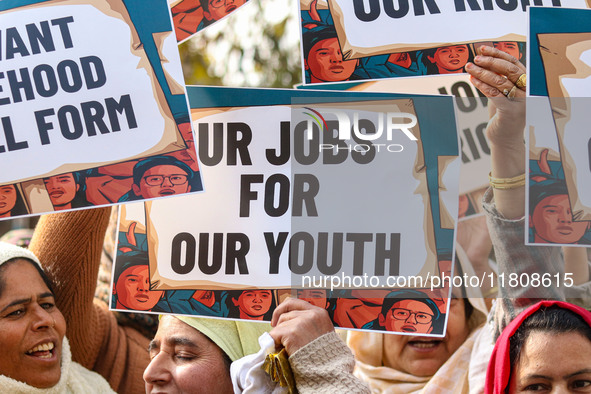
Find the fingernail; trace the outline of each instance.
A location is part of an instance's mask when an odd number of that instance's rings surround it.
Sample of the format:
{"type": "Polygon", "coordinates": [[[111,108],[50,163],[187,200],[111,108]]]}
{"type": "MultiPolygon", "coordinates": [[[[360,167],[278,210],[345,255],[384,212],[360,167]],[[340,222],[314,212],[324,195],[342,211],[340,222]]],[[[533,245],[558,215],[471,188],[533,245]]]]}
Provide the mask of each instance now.
{"type": "Polygon", "coordinates": [[[475,56],[474,61],[477,62],[481,61],[481,59],[482,59],[480,55],[476,55],[478,56],[475,56]]]}
{"type": "Polygon", "coordinates": [[[468,62],[465,67],[466,70],[469,70],[473,68],[475,66],[470,62],[468,62]]]}

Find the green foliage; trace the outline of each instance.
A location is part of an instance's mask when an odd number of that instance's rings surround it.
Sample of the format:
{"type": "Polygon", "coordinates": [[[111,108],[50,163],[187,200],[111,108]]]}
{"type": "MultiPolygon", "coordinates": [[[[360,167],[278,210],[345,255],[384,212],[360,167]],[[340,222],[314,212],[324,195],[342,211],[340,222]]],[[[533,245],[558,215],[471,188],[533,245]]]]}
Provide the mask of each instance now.
{"type": "Polygon", "coordinates": [[[199,33],[179,47],[186,84],[289,88],[301,82],[300,47],[297,8],[295,0],[249,0],[251,1],[223,20],[199,33]]]}

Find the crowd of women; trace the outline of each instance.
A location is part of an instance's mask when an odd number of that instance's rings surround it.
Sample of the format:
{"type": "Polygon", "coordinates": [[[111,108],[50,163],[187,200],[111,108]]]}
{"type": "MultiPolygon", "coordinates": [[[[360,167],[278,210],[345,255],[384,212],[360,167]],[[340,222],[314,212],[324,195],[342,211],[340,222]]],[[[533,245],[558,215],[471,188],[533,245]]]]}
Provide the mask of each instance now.
{"type": "MultiPolygon", "coordinates": [[[[288,392],[274,380],[287,382],[287,386],[302,393],[456,393],[591,392],[591,284],[586,260],[576,283],[566,295],[561,287],[502,287],[487,317],[461,290],[450,301],[447,332],[444,338],[390,335],[381,333],[349,332],[346,345],[336,333],[326,311],[302,300],[288,299],[275,310],[270,325],[189,317],[162,316],[156,335],[151,339],[129,326],[120,325],[111,312],[98,302],[93,301],[103,240],[109,217],[109,209],[94,209],[42,216],[28,250],[2,243],[0,250],[0,392],[15,393],[140,393],[227,393],[236,392],[263,393],[288,392]],[[262,370],[267,352],[283,349],[288,357],[271,376],[262,370]]],[[[524,246],[525,102],[525,68],[515,57],[491,47],[486,47],[466,67],[474,85],[490,99],[491,117],[487,130],[491,151],[491,186],[483,200],[499,272],[565,274],[565,263],[559,247],[524,246]]]]}

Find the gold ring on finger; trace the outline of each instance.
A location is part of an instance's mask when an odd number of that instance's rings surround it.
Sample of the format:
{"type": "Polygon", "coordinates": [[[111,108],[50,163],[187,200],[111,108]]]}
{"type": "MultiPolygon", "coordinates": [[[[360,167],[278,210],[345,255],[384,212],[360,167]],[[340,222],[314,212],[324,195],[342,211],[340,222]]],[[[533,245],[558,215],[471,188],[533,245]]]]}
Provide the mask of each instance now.
{"type": "Polygon", "coordinates": [[[506,96],[510,101],[513,101],[515,97],[517,89],[517,87],[515,84],[511,89],[506,96]]]}
{"type": "Polygon", "coordinates": [[[527,78],[525,73],[521,74],[515,84],[517,87],[521,89],[525,89],[526,87],[526,82],[527,78]]]}

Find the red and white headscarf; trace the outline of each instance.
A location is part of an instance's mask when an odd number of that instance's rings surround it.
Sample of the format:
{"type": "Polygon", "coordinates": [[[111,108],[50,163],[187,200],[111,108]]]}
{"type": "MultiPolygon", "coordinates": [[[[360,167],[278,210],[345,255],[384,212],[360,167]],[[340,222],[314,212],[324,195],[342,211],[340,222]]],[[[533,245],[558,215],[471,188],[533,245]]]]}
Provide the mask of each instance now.
{"type": "Polygon", "coordinates": [[[591,313],[583,308],[566,302],[558,301],[541,301],[525,310],[509,323],[497,340],[490,359],[487,370],[485,392],[487,394],[503,394],[509,385],[511,373],[510,348],[510,339],[527,318],[542,307],[548,307],[555,306],[572,311],[581,317],[591,327],[591,313]]]}

